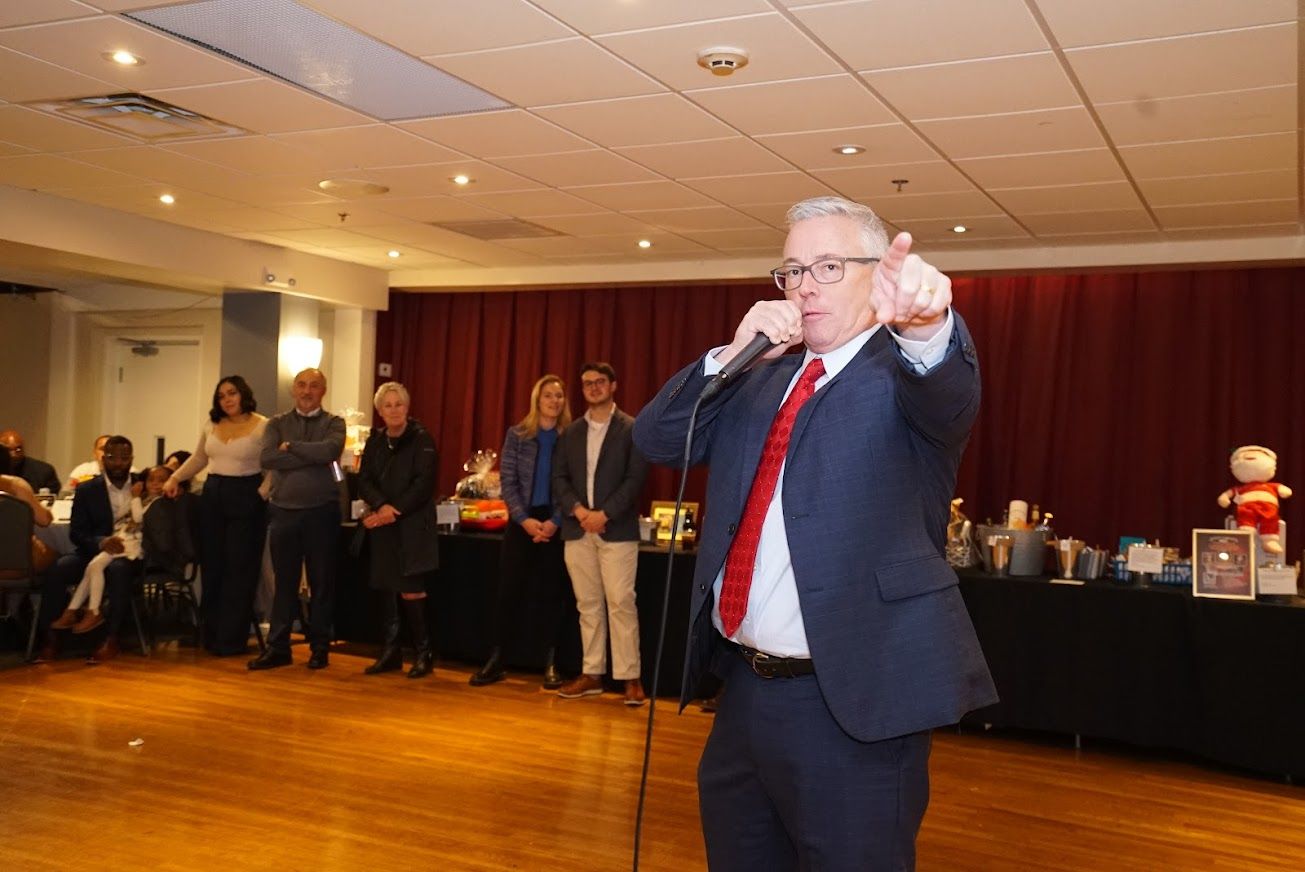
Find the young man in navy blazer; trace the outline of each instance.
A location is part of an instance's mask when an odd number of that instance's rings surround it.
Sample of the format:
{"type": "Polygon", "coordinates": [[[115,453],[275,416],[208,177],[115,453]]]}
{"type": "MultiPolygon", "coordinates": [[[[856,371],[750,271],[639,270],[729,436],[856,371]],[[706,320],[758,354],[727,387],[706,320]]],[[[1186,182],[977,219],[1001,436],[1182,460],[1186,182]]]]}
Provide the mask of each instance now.
{"type": "Polygon", "coordinates": [[[910,251],[912,239],[902,232],[890,244],[882,224],[869,208],[830,196],[801,202],[791,209],[782,265],[772,273],[785,298],[758,301],[742,319],[731,342],[702,356],[672,378],[635,421],[634,440],[651,462],[679,465],[691,410],[705,385],[760,332],[774,344],[764,358],[700,408],[691,461],[710,464],[706,520],[700,532],[682,702],[690,700],[707,669],[724,679],[725,689],[699,768],[700,809],[709,863],[712,870],[908,870],[914,868],[915,838],[928,803],[930,732],[997,698],[952,570],[944,560],[945,528],[961,455],[980,401],[978,362],[970,335],[951,303],[951,280],[910,251]],[[780,357],[795,344],[803,353],[780,357]]]}

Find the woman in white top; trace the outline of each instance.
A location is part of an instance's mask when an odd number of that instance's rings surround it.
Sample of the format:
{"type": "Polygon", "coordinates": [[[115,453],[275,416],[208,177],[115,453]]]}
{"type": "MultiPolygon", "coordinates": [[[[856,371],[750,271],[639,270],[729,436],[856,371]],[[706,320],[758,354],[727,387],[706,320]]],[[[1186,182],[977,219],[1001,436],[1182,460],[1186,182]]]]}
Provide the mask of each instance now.
{"type": "Polygon", "coordinates": [[[218,656],[245,655],[260,568],[266,524],[264,498],[260,491],[263,480],[260,458],[262,438],[267,418],[258,414],[252,390],[239,374],[221,378],[214,392],[213,405],[194,454],[169,479],[163,492],[174,499],[183,491],[181,485],[206,467],[210,469],[201,494],[201,564],[203,591],[201,605],[206,649],[218,656]]]}

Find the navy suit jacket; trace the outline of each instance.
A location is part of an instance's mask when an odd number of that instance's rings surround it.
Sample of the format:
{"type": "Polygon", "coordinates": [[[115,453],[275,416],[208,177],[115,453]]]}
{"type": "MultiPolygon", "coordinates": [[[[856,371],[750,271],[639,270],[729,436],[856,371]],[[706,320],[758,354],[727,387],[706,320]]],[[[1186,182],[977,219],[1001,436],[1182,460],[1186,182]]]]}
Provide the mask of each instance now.
{"type": "Polygon", "coordinates": [[[639,537],[637,502],[646,477],[647,461],[634,446],[631,435],[634,418],[615,408],[601,447],[594,477],[594,505],[588,505],[587,451],[589,424],[584,417],[577,418],[559,436],[552,463],[552,495],[562,519],[560,534],[564,542],[583,538],[584,531],[572,513],[574,506],[579,503],[591,509],[604,511],[608,517],[607,527],[601,538],[608,542],[637,541],[639,537]]]}
{"type": "MultiPolygon", "coordinates": [[[[943,361],[921,376],[902,357],[885,328],[878,331],[846,367],[805,404],[797,417],[787,454],[782,497],[787,538],[805,628],[819,686],[833,716],[846,732],[861,741],[875,741],[956,722],[968,711],[996,702],[996,693],[952,569],[944,559],[945,529],[959,461],[980,401],[978,361],[968,330],[955,314],[955,331],[943,361]]],[[[701,526],[681,706],[691,698],[710,662],[717,633],[711,624],[713,582],[723,566],[756,471],[767,432],[802,357],[796,353],[751,370],[699,410],[691,462],[711,464],[705,522],[701,526]]],[[[635,443],[652,462],[680,465],[691,409],[707,380],[701,358],[673,377],[636,419],[635,443]]]]}
{"type": "Polygon", "coordinates": [[[79,556],[88,560],[99,553],[102,540],[112,535],[114,528],[114,516],[103,474],[79,484],[75,490],[69,530],[70,538],[79,556]]]}

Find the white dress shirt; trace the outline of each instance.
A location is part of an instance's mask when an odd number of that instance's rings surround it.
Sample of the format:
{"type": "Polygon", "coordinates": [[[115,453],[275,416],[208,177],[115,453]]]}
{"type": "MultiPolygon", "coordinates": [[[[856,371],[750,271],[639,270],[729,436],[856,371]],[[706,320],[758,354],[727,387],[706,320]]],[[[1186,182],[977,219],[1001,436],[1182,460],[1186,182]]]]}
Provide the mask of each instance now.
{"type": "Polygon", "coordinates": [[[594,484],[596,469],[604,440],[608,431],[612,415],[617,411],[614,403],[611,412],[606,420],[599,422],[592,419],[588,410],[583,417],[588,424],[587,439],[586,467],[587,497],[587,508],[598,510],[594,503],[594,484]]]}
{"type": "Polygon", "coordinates": [[[132,490],[132,483],[129,475],[122,488],[115,486],[109,478],[105,475],[105,483],[115,523],[116,524],[131,516],[132,490]]]}
{"type": "MultiPolygon", "coordinates": [[[[746,613],[736,633],[729,638],[739,644],[779,656],[805,658],[810,656],[788,544],[782,504],[785,465],[782,469],[762,527],[746,613]]],[[[951,309],[941,330],[928,340],[911,340],[889,331],[903,355],[922,375],[944,358],[954,329],[951,309]]],[[[816,357],[823,358],[825,373],[816,383],[817,393],[847,365],[882,326],[877,324],[840,347],[820,356],[807,349],[802,365],[797,368],[784,394],[786,399],[806,366],[816,357]]],[[[723,566],[713,585],[715,602],[712,613],[713,625],[724,635],[719,610],[720,592],[724,571],[723,566]]],[[[714,358],[723,346],[708,353],[704,363],[704,375],[713,376],[723,368],[714,358]]]]}

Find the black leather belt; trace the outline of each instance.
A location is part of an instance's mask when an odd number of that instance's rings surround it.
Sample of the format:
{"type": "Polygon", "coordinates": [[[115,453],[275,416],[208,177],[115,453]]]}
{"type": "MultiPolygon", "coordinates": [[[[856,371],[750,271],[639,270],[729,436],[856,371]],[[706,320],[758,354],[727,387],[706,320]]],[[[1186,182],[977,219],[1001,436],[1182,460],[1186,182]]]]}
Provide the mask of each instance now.
{"type": "Polygon", "coordinates": [[[815,674],[814,660],[806,658],[783,657],[763,652],[726,640],[726,644],[739,653],[758,676],[768,679],[777,678],[791,678],[815,674]]]}

